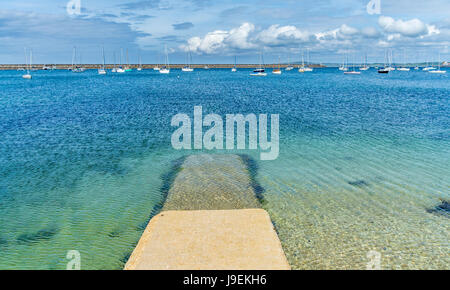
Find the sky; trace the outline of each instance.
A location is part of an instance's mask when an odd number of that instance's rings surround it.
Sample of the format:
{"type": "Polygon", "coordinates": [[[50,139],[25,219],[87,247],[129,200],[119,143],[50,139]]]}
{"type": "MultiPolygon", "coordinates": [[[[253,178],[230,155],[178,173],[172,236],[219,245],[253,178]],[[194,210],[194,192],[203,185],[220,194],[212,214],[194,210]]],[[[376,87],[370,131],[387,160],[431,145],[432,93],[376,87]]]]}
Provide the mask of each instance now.
{"type": "Polygon", "coordinates": [[[361,62],[366,54],[369,62],[383,62],[386,50],[392,50],[395,62],[438,61],[439,55],[442,61],[450,59],[450,0],[307,0],[247,0],[241,1],[227,0],[21,0],[0,0],[0,64],[25,63],[24,48],[32,49],[34,64],[72,63],[73,46],[77,46],[78,60],[84,63],[100,63],[102,59],[102,47],[104,47],[107,63],[114,63],[114,53],[118,63],[122,54],[124,63],[128,49],[130,63],[137,63],[140,55],[143,63],[158,63],[162,61],[166,45],[171,63],[185,63],[187,52],[191,52],[193,63],[233,63],[235,55],[239,63],[258,63],[258,52],[263,51],[265,63],[299,61],[302,54],[315,63],[341,63],[347,54],[350,61],[361,62]]]}

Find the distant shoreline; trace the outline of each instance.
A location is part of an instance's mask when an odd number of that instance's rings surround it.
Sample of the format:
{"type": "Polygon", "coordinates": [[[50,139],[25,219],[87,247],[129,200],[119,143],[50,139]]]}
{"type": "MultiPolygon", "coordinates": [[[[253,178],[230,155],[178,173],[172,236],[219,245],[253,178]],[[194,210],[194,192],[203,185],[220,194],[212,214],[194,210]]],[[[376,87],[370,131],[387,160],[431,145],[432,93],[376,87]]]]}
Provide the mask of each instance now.
{"type": "MultiPolygon", "coordinates": [[[[191,64],[191,68],[202,69],[206,66],[212,69],[219,68],[230,69],[234,67],[234,64],[191,64]]],[[[71,64],[34,64],[33,69],[41,69],[45,66],[51,69],[51,67],[55,66],[55,69],[62,70],[67,70],[73,67],[71,64]]],[[[26,64],[0,64],[0,70],[9,70],[26,69],[26,64]]],[[[243,69],[249,68],[253,69],[260,66],[258,64],[240,64],[235,67],[243,69]]],[[[88,69],[99,69],[102,65],[100,64],[85,64],[77,66],[82,67],[88,69]]],[[[157,66],[162,67],[162,64],[143,64],[142,67],[144,69],[152,69],[157,66]]],[[[180,69],[186,66],[186,64],[171,64],[170,67],[174,69],[180,69]]],[[[316,64],[311,64],[310,67],[317,68],[323,68],[327,66],[316,64]]],[[[110,69],[114,68],[114,64],[107,64],[105,69],[110,69]]],[[[137,64],[130,64],[129,67],[135,69],[140,66],[137,64]]],[[[264,66],[268,69],[274,67],[273,64],[267,64],[264,66]]],[[[280,68],[285,68],[290,66],[286,64],[282,64],[280,68]]],[[[297,64],[291,64],[295,67],[300,66],[297,64]]],[[[276,63],[275,67],[279,67],[276,63]]],[[[117,64],[116,67],[120,67],[117,64]]]]}
{"type": "MultiPolygon", "coordinates": [[[[32,66],[34,70],[42,70],[46,66],[50,71],[54,66],[54,69],[61,70],[69,70],[73,66],[70,64],[35,64],[32,66]]],[[[206,67],[213,69],[230,69],[234,67],[234,64],[192,64],[191,67],[197,69],[203,69],[206,67]]],[[[26,69],[26,64],[0,64],[0,71],[5,70],[11,70],[26,69]]],[[[264,68],[268,69],[282,67],[280,68],[285,68],[289,66],[296,68],[300,67],[301,64],[295,63],[290,65],[286,64],[266,64],[264,68]]],[[[307,66],[313,68],[336,68],[340,66],[339,64],[325,64],[327,65],[319,64],[304,64],[307,66]]],[[[257,64],[240,64],[235,66],[239,69],[253,69],[260,66],[257,64]]],[[[83,67],[86,69],[98,69],[103,65],[99,64],[82,64],[77,67],[83,67]]],[[[393,64],[395,67],[400,66],[414,67],[416,66],[423,67],[427,66],[426,62],[416,64],[393,64]]],[[[155,67],[161,67],[164,65],[158,64],[143,64],[142,69],[152,69],[155,67]]],[[[171,64],[169,68],[180,69],[186,66],[186,64],[171,64]]],[[[385,64],[378,63],[368,64],[371,67],[383,67],[385,64]]],[[[450,63],[444,62],[441,64],[441,68],[450,67],[450,63]]],[[[114,64],[107,64],[105,69],[110,69],[114,68],[114,64]]],[[[140,66],[137,64],[130,64],[129,67],[135,69],[140,66]]],[[[361,66],[361,64],[355,64],[355,68],[361,66]]],[[[351,67],[353,64],[349,64],[351,67]]],[[[119,65],[115,66],[119,68],[119,65]]]]}

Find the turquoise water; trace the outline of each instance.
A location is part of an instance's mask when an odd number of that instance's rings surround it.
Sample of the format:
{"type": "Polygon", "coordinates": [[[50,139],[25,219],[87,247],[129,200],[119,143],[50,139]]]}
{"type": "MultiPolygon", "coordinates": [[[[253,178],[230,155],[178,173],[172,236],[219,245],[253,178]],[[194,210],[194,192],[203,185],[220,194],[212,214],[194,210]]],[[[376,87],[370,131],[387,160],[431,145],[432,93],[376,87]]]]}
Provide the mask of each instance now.
{"type": "Polygon", "coordinates": [[[450,221],[448,212],[435,209],[442,199],[450,199],[450,86],[449,75],[434,75],[422,72],[396,72],[380,76],[374,69],[359,76],[348,76],[332,68],[316,70],[312,73],[284,72],[282,76],[269,75],[264,78],[250,78],[248,69],[232,73],[228,70],[198,70],[191,74],[174,71],[169,75],[161,75],[153,71],[133,72],[129,74],[98,76],[95,71],[78,74],[62,71],[35,72],[31,81],[23,80],[19,71],[0,71],[0,269],[66,269],[66,253],[72,249],[81,252],[81,269],[118,269],[122,268],[151,216],[156,213],[166,191],[173,162],[182,156],[199,152],[177,151],[170,146],[170,118],[177,113],[193,114],[193,106],[201,105],[205,114],[280,114],[280,157],[274,161],[259,161],[259,153],[246,151],[257,163],[256,179],[263,189],[264,207],[271,215],[290,263],[294,269],[365,269],[369,250],[381,252],[381,267],[388,269],[433,269],[450,267],[450,221]]]}

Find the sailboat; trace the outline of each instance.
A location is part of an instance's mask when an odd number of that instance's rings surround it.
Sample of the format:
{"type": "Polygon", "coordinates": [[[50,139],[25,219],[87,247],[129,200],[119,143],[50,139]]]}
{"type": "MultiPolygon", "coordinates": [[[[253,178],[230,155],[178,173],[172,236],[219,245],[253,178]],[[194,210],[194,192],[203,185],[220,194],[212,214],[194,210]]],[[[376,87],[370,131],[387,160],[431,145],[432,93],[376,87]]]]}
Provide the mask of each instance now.
{"type": "Polygon", "coordinates": [[[396,69],[399,71],[410,71],[410,68],[408,67],[406,67],[405,52],[403,49],[403,66],[399,68],[396,69]]]}
{"type": "MultiPolygon", "coordinates": [[[[75,46],[73,49],[73,51],[72,66],[71,71],[75,73],[80,73],[85,71],[85,68],[84,68],[80,65],[77,65],[77,61],[76,63],[77,57],[77,50],[75,46]]],[[[81,59],[81,57],[79,58],[81,59]]],[[[81,65],[81,61],[80,62],[81,65]]]]}
{"type": "Polygon", "coordinates": [[[389,66],[384,68],[390,71],[395,71],[396,69],[393,65],[393,55],[392,48],[388,53],[388,60],[389,66]]]}
{"type": "Polygon", "coordinates": [[[142,61],[140,53],[139,56],[139,68],[138,66],[137,71],[142,71],[143,67],[142,69],[142,61]]]}
{"type": "Polygon", "coordinates": [[[360,71],[356,71],[355,68],[354,56],[353,58],[352,71],[344,71],[344,74],[353,75],[360,75],[361,73],[360,71]]]}
{"type": "Polygon", "coordinates": [[[102,67],[98,70],[98,74],[101,75],[106,75],[107,73],[105,67],[105,59],[104,48],[103,46],[102,51],[103,64],[102,67]]]}
{"type": "Polygon", "coordinates": [[[367,65],[367,54],[365,54],[364,63],[364,65],[358,69],[361,71],[365,71],[369,70],[369,67],[367,65]]]}
{"type": "Polygon", "coordinates": [[[280,61],[280,57],[279,56],[278,63],[278,68],[276,69],[274,68],[272,72],[273,74],[280,75],[282,74],[280,61]]]}
{"type": "Polygon", "coordinates": [[[426,66],[421,70],[426,71],[435,70],[436,68],[431,65],[430,67],[428,62],[428,60],[426,66]]]}
{"type": "Polygon", "coordinates": [[[447,71],[441,70],[441,65],[440,54],[439,52],[439,56],[438,69],[436,70],[430,70],[429,73],[436,74],[445,74],[446,72],[447,71]]]}
{"type": "Polygon", "coordinates": [[[291,65],[290,60],[290,56],[289,54],[288,61],[288,65],[285,69],[286,71],[290,71],[294,69],[295,68],[291,65]]]}
{"type": "Polygon", "coordinates": [[[234,66],[231,70],[232,72],[236,72],[237,71],[237,67],[236,62],[237,62],[237,58],[235,55],[235,59],[234,66]]]}
{"type": "Polygon", "coordinates": [[[114,51],[113,55],[114,61],[114,66],[111,71],[113,73],[117,73],[116,60],[116,54],[114,51]]]}
{"type": "Polygon", "coordinates": [[[170,72],[169,58],[168,55],[167,46],[165,46],[165,66],[161,69],[158,71],[162,74],[169,74],[170,72]]]}
{"type": "Polygon", "coordinates": [[[387,55],[387,50],[385,53],[385,62],[384,67],[378,70],[378,73],[383,74],[388,74],[390,71],[386,64],[388,56],[387,55]]]}
{"type": "Polygon", "coordinates": [[[347,71],[348,69],[346,65],[348,63],[348,59],[347,55],[343,58],[343,62],[342,64],[339,68],[340,71],[347,71]]]}
{"type": "Polygon", "coordinates": [[[126,54],[127,66],[125,68],[125,72],[131,72],[132,70],[129,64],[129,58],[128,49],[126,50],[126,54]]]}
{"type": "Polygon", "coordinates": [[[259,59],[259,67],[254,70],[253,73],[249,74],[252,76],[267,76],[267,72],[266,74],[265,69],[263,63],[264,63],[263,56],[262,52],[260,52],[259,59]]]}
{"type": "Polygon", "coordinates": [[[189,48],[188,47],[188,52],[186,58],[187,56],[187,65],[184,67],[182,69],[183,72],[193,72],[194,70],[195,69],[191,68],[191,57],[192,59],[191,53],[189,48]]]}
{"type": "Polygon", "coordinates": [[[302,50],[302,65],[299,69],[298,71],[301,73],[304,73],[305,71],[304,58],[304,54],[302,50]]]}
{"type": "Polygon", "coordinates": [[[304,67],[304,72],[311,72],[314,70],[309,66],[311,65],[310,56],[309,49],[307,49],[307,60],[308,66],[304,67]]]}
{"type": "Polygon", "coordinates": [[[30,49],[30,61],[28,64],[27,50],[25,47],[25,57],[27,72],[26,74],[21,77],[24,79],[32,79],[32,75],[30,73],[31,68],[32,64],[32,52],[30,49]]]}
{"type": "Polygon", "coordinates": [[[117,73],[125,73],[125,69],[123,69],[122,63],[123,53],[123,49],[121,49],[120,60],[120,65],[116,70],[117,73]]]}

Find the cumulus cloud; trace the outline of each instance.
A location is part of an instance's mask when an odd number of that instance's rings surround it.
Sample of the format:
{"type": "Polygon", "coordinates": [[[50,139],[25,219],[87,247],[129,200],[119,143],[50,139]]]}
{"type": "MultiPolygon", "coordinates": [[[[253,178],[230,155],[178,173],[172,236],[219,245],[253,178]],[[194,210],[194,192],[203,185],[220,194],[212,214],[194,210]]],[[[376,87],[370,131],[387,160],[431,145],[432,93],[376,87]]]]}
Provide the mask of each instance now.
{"type": "Polygon", "coordinates": [[[296,26],[287,26],[271,25],[268,29],[261,31],[257,37],[257,40],[264,44],[269,45],[278,45],[283,44],[287,42],[306,42],[310,40],[310,35],[308,32],[299,30],[296,26]]]}
{"type": "Polygon", "coordinates": [[[379,16],[378,23],[383,30],[387,33],[394,34],[398,34],[402,36],[409,37],[422,37],[428,35],[435,34],[439,34],[439,30],[435,26],[431,25],[427,25],[417,18],[405,21],[401,20],[402,19],[396,20],[392,17],[384,16],[379,16]]]}
{"type": "Polygon", "coordinates": [[[232,29],[228,31],[222,30],[218,30],[211,32],[207,33],[203,38],[199,37],[193,37],[189,39],[187,45],[183,45],[180,47],[184,50],[190,50],[194,52],[201,53],[211,54],[228,49],[249,49],[255,47],[249,40],[250,33],[252,33],[255,29],[254,25],[250,23],[243,23],[240,27],[232,29]]]}

